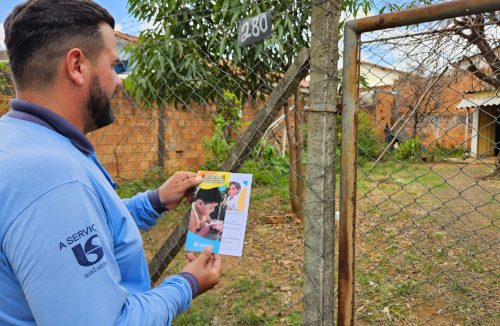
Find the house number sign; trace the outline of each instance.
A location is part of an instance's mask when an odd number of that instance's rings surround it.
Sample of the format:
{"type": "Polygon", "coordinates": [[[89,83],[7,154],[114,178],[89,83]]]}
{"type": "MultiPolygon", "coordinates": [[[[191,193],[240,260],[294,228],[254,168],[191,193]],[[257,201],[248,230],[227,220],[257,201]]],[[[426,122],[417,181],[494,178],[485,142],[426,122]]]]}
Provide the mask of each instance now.
{"type": "Polygon", "coordinates": [[[238,31],[238,46],[243,46],[255,43],[268,37],[272,32],[271,11],[266,12],[250,18],[243,19],[239,22],[238,31]]]}

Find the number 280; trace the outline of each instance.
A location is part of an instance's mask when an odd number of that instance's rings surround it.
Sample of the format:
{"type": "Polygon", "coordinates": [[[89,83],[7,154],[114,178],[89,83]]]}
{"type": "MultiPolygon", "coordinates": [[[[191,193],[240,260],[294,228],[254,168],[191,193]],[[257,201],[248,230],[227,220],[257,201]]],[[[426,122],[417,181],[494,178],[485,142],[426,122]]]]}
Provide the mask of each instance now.
{"type": "Polygon", "coordinates": [[[256,37],[260,35],[261,33],[265,33],[267,31],[268,27],[268,22],[265,15],[260,15],[262,16],[256,17],[254,18],[249,21],[245,22],[242,26],[242,32],[241,41],[244,42],[251,36],[256,37]]]}

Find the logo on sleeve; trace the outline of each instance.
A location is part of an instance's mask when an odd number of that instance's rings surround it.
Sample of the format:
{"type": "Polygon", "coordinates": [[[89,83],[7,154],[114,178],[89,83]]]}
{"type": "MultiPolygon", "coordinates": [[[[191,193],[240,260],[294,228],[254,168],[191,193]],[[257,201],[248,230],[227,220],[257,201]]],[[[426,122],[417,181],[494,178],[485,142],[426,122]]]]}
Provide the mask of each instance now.
{"type": "Polygon", "coordinates": [[[59,250],[61,251],[69,247],[72,251],[79,265],[86,267],[94,265],[102,259],[104,255],[104,253],[97,231],[95,224],[92,224],[72,234],[59,243],[59,250]]]}
{"type": "Polygon", "coordinates": [[[100,244],[99,238],[97,233],[86,240],[83,247],[81,243],[76,245],[71,248],[73,252],[78,263],[82,266],[91,266],[98,262],[102,259],[104,255],[103,250],[100,244]]]}

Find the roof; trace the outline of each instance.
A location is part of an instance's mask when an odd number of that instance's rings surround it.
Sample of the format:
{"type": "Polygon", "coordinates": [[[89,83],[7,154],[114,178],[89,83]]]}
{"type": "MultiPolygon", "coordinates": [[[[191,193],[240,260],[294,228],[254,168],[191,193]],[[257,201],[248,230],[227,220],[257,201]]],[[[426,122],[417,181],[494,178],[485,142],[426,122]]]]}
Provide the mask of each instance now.
{"type": "Polygon", "coordinates": [[[115,36],[117,39],[121,39],[131,43],[137,43],[138,41],[138,37],[121,32],[117,31],[115,31],[115,36]]]}
{"type": "Polygon", "coordinates": [[[360,65],[368,65],[374,67],[376,67],[382,70],[404,74],[407,74],[407,72],[390,67],[381,65],[379,64],[364,60],[360,60],[360,65]]]}
{"type": "Polygon", "coordinates": [[[468,96],[462,99],[458,104],[456,108],[459,109],[471,108],[484,107],[495,106],[500,105],[500,92],[484,91],[480,91],[478,92],[472,93],[468,96]]]}

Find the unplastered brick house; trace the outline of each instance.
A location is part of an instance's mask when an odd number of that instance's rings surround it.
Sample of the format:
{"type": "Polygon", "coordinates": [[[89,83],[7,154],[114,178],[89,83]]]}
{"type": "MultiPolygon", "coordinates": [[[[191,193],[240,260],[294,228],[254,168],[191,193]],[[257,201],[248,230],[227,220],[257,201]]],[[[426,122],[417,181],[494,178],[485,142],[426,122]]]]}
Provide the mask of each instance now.
{"type": "MultiPolygon", "coordinates": [[[[500,120],[499,116],[500,100],[500,93],[485,83],[481,81],[465,68],[463,62],[454,63],[436,82],[437,76],[424,76],[411,72],[400,71],[387,67],[381,67],[377,65],[362,63],[359,71],[367,82],[360,92],[360,107],[368,112],[372,118],[382,140],[386,126],[392,127],[397,122],[406,121],[405,127],[397,137],[402,141],[417,135],[420,137],[422,144],[426,147],[434,147],[438,145],[449,148],[463,148],[469,150],[472,156],[484,157],[497,155],[500,141],[500,120]],[[420,104],[418,109],[414,111],[415,105],[420,104]],[[410,115],[412,111],[416,113],[410,115]]],[[[487,72],[487,67],[478,63],[479,67],[487,72]]]]}

